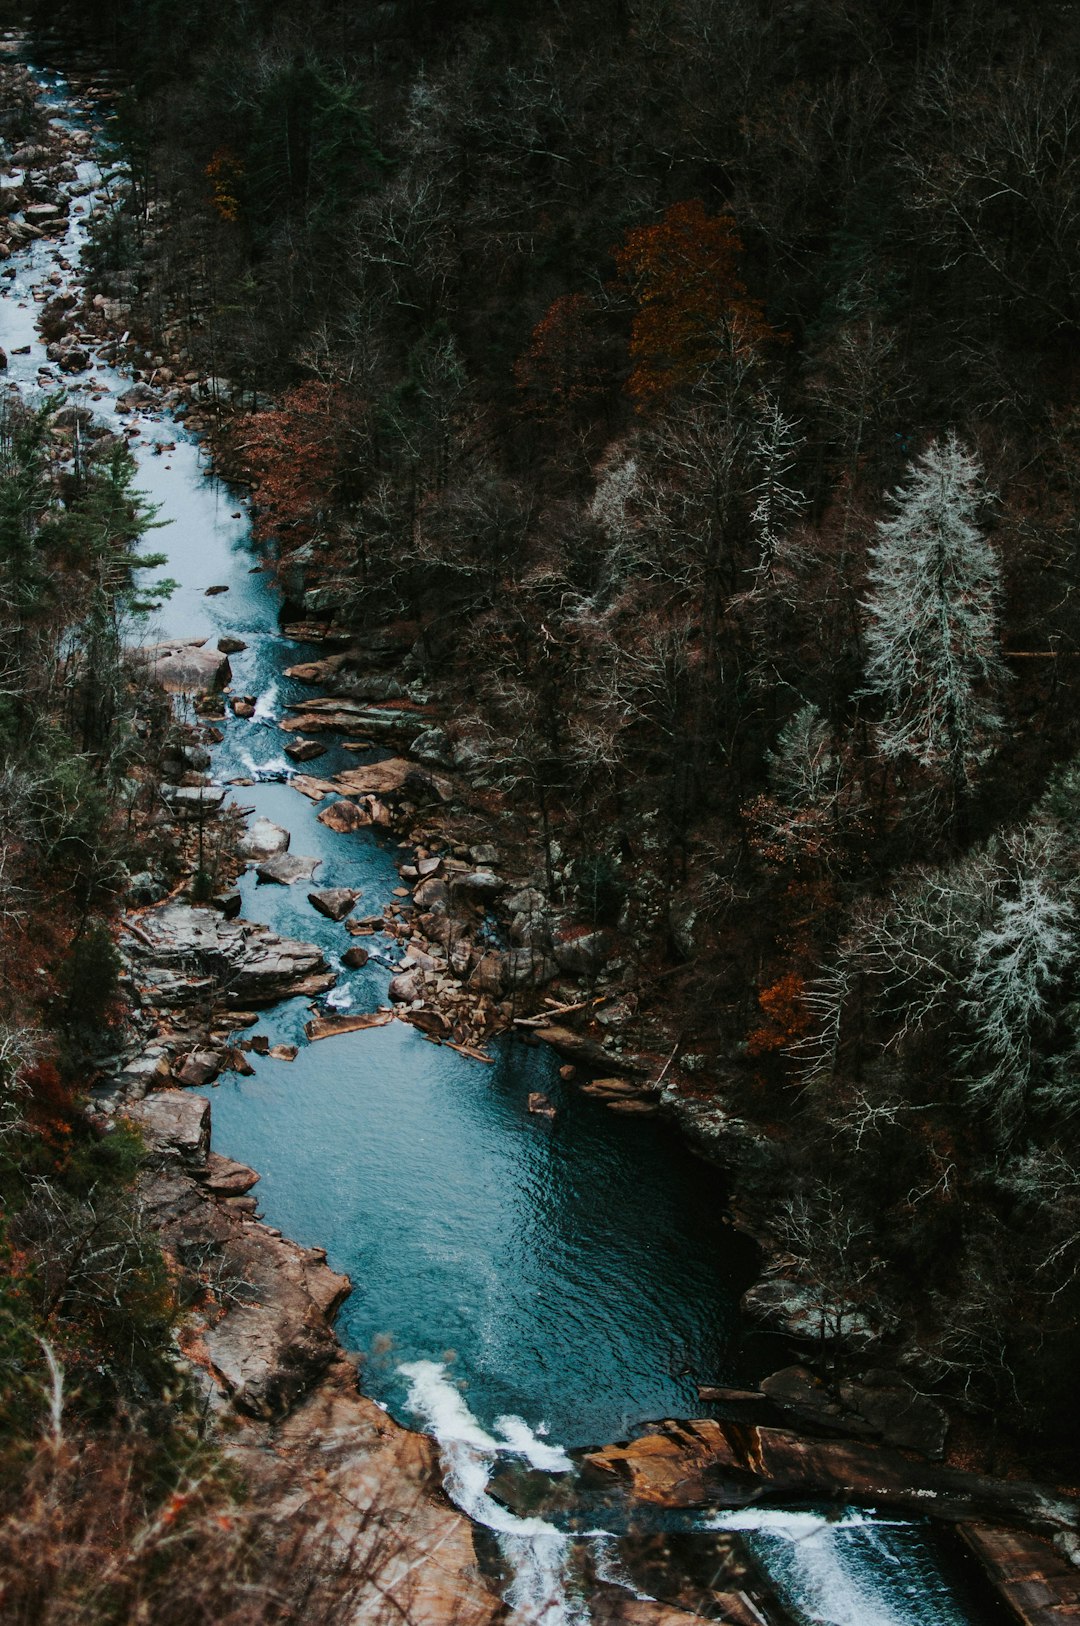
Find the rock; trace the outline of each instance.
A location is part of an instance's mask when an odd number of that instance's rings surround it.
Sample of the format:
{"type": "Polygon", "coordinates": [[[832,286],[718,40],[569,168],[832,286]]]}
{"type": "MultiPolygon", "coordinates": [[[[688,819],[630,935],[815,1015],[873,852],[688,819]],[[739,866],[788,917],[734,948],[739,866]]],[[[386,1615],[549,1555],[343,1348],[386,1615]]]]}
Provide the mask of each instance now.
{"type": "Polygon", "coordinates": [[[255,1070],[248,1061],[241,1047],[237,1045],[229,1047],[224,1054],[222,1066],[222,1071],[234,1072],[240,1076],[249,1077],[254,1075],[255,1070]]]}
{"type": "Polygon", "coordinates": [[[186,768],[192,771],[201,773],[207,771],[211,766],[211,754],[205,747],[199,744],[186,744],[181,749],[181,755],[186,768]]]}
{"type": "Polygon", "coordinates": [[[226,919],[234,919],[240,915],[243,901],[241,893],[236,889],[216,894],[211,901],[214,907],[219,910],[226,919]]]}
{"type": "Polygon", "coordinates": [[[503,993],[505,988],[503,954],[492,950],[483,954],[473,968],[469,977],[469,987],[476,992],[497,997],[503,993]]]}
{"type": "Polygon", "coordinates": [[[166,894],[167,888],[149,871],[143,871],[131,877],[125,895],[129,904],[136,907],[146,907],[159,902],[166,894]]]}
{"type": "Polygon", "coordinates": [[[172,813],[180,818],[191,819],[216,813],[225,801],[226,787],[215,785],[177,786],[161,784],[160,794],[172,813]]]}
{"type": "Polygon", "coordinates": [[[320,867],[322,859],[312,856],[301,856],[288,853],[282,853],[256,866],[256,874],[259,882],[290,885],[301,879],[311,879],[316,868],[320,867]]]}
{"type": "Polygon", "coordinates": [[[417,907],[426,912],[447,912],[450,904],[450,891],[445,880],[433,875],[419,884],[413,892],[413,900],[417,907]]]}
{"type": "Polygon", "coordinates": [[[459,938],[449,946],[449,968],[457,978],[465,978],[472,964],[473,950],[472,944],[468,940],[459,938]]]}
{"type": "Polygon", "coordinates": [[[387,992],[392,1002],[409,1004],[423,997],[423,987],[422,982],[415,972],[400,972],[391,979],[387,992]]]}
{"type": "Polygon", "coordinates": [[[315,759],[325,754],[327,747],[318,741],[300,738],[285,744],[284,752],[291,760],[301,762],[315,759]]]}
{"type": "Polygon", "coordinates": [[[230,590],[228,584],[216,584],[207,588],[204,593],[204,596],[217,596],[226,593],[230,590]]]}
{"type": "Polygon", "coordinates": [[[248,861],[262,861],[287,852],[291,841],[290,832],[261,815],[249,825],[237,844],[237,856],[248,861]]]}
{"type": "Polygon", "coordinates": [[[166,1056],[148,1054],[128,1062],[118,1075],[117,1083],[125,1098],[131,1101],[141,1100],[152,1090],[164,1087],[171,1080],[171,1070],[166,1056]]]}
{"type": "Polygon", "coordinates": [[[612,955],[612,935],[604,929],[590,931],[570,932],[555,935],[552,942],[552,952],[560,970],[570,975],[582,977],[591,977],[599,971],[612,955]]]}
{"type": "Polygon", "coordinates": [[[342,797],[317,815],[317,820],[338,833],[351,833],[357,830],[370,827],[373,821],[370,812],[356,803],[342,797]]]}
{"type": "Polygon", "coordinates": [[[755,1283],[743,1296],[741,1304],[744,1313],[781,1331],[786,1335],[818,1342],[835,1342],[852,1349],[866,1349],[877,1343],[884,1329],[859,1307],[828,1295],[812,1284],[778,1273],[755,1283]]]}
{"type": "Polygon", "coordinates": [[[204,1166],[209,1149],[211,1122],[210,1102],[205,1098],[174,1090],[166,1090],[148,1095],[144,1100],[128,1108],[125,1114],[141,1132],[149,1151],[168,1158],[177,1158],[181,1163],[204,1166]]]}
{"type": "Polygon", "coordinates": [[[217,642],[217,648],[219,652],[228,655],[240,653],[246,650],[248,646],[244,640],[232,635],[222,635],[217,642]]]}
{"type": "Polygon", "coordinates": [[[140,918],[137,931],[125,939],[125,952],[135,966],[139,981],[149,986],[154,1004],[169,1009],[199,1004],[219,996],[227,1007],[239,1010],[256,1009],[294,995],[324,993],[336,980],[315,944],[279,938],[268,926],[240,920],[226,920],[214,910],[174,903],[140,918]]]}
{"type": "Polygon", "coordinates": [[[838,1393],[843,1404],[855,1412],[890,1445],[915,1451],[928,1458],[939,1459],[943,1456],[948,1427],[948,1417],[943,1408],[927,1396],[920,1395],[888,1373],[874,1374],[868,1373],[862,1382],[840,1382],[838,1393]]]}
{"type": "Polygon", "coordinates": [[[446,732],[440,728],[429,728],[418,734],[408,747],[410,755],[420,761],[438,767],[449,768],[453,766],[453,746],[446,732]]]}
{"type": "Polygon", "coordinates": [[[0,346],[0,371],[6,371],[9,365],[7,353],[0,346]]]}
{"type": "Polygon", "coordinates": [[[208,1156],[205,1172],[200,1175],[201,1182],[207,1190],[216,1195],[229,1197],[244,1195],[260,1180],[259,1174],[247,1166],[211,1151],[208,1156]]]}
{"type": "Polygon", "coordinates": [[[542,1092],[529,1092],[527,1106],[528,1114],[554,1118],[556,1114],[556,1108],[549,1098],[542,1092]]]}
{"type": "Polygon", "coordinates": [[[220,1053],[210,1050],[196,1050],[189,1053],[178,1066],[174,1068],[174,1076],[177,1082],[187,1087],[202,1087],[212,1082],[219,1074],[222,1068],[223,1058],[220,1053]]]}
{"type": "Polygon", "coordinates": [[[499,853],[497,848],[490,844],[475,845],[469,849],[469,855],[472,862],[482,868],[489,869],[499,862],[499,853]]]}
{"type": "Polygon", "coordinates": [[[344,1563],[350,1582],[347,1609],[338,1615],[342,1625],[385,1620],[461,1626],[495,1626],[506,1619],[506,1609],[492,1582],[486,1584],[469,1520],[452,1506],[442,1491],[438,1446],[431,1438],[401,1429],[357,1389],[355,1368],[338,1358],[266,1441],[264,1425],[240,1420],[228,1437],[227,1452],[240,1478],[253,1484],[260,1503],[283,1509],[283,1536],[294,1543],[310,1532],[308,1547],[300,1546],[298,1562],[313,1572],[344,1563]],[[362,1546],[365,1562],[356,1563],[358,1510],[362,1509],[362,1546]]]}
{"type": "Polygon", "coordinates": [[[601,1044],[585,1035],[558,1024],[553,1024],[533,1030],[536,1036],[570,1061],[611,1076],[614,1067],[635,1072],[645,1071],[644,1067],[626,1056],[614,1057],[601,1044]]]}
{"type": "Polygon", "coordinates": [[[322,1250],[306,1250],[278,1236],[249,1218],[254,1201],[241,1195],[218,1200],[180,1172],[166,1169],[141,1180],[139,1193],[141,1209],[160,1234],[166,1250],[186,1264],[189,1277],[202,1278],[209,1293],[209,1314],[192,1328],[213,1382],[239,1412],[267,1419],[284,1415],[321,1375],[336,1356],[337,1345],[327,1321],[348,1291],[349,1281],[328,1269],[322,1250]]]}
{"type": "Polygon", "coordinates": [[[1074,1626],[1080,1619],[1080,1577],[1075,1566],[1062,1557],[1049,1542],[1034,1534],[982,1524],[967,1523],[960,1526],[960,1536],[985,1570],[994,1588],[1006,1606],[1008,1618],[1019,1626],[1074,1626]]]}
{"type": "Polygon", "coordinates": [[[230,708],[235,716],[243,720],[248,720],[254,716],[256,708],[256,701],[254,696],[234,697],[230,702],[230,708]]]}
{"type": "Polygon", "coordinates": [[[359,890],[349,888],[340,887],[316,890],[308,894],[308,900],[317,911],[333,921],[340,922],[351,912],[360,894],[359,890]]]}
{"type": "Polygon", "coordinates": [[[423,880],[439,873],[442,867],[443,859],[437,855],[417,859],[416,867],[419,878],[423,880]]]}
{"type": "Polygon", "coordinates": [[[348,969],[353,970],[360,969],[367,965],[369,958],[369,951],[358,944],[349,948],[341,957],[343,965],[348,969]]]}
{"type": "Polygon", "coordinates": [[[220,651],[206,648],[205,638],[146,646],[133,651],[133,658],[147,668],[152,679],[169,693],[207,694],[224,686],[231,678],[228,656],[220,651]]]}
{"type": "Polygon", "coordinates": [[[686,894],[678,893],[671,897],[668,908],[668,919],[671,942],[678,958],[687,962],[697,957],[703,947],[703,931],[699,907],[686,894]]]}
{"type": "Polygon", "coordinates": [[[490,901],[506,888],[507,883],[501,878],[489,871],[475,870],[454,873],[449,877],[451,890],[464,893],[482,903],[490,901]]]}
{"type": "Polygon", "coordinates": [[[292,1043],[279,1043],[270,1048],[268,1054],[271,1059],[287,1062],[291,1062],[295,1060],[299,1052],[299,1047],[292,1043]]]}

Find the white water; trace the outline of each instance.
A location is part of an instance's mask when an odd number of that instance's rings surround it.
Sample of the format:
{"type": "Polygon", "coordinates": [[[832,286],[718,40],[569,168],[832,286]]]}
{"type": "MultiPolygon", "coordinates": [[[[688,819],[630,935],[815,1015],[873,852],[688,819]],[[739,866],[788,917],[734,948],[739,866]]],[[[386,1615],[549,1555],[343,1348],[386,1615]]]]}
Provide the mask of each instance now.
{"type": "MultiPolygon", "coordinates": [[[[761,1512],[724,1515],[712,1527],[742,1530],[785,1597],[794,1618],[808,1626],[951,1626],[963,1620],[931,1572],[913,1565],[899,1538],[911,1525],[886,1526],[851,1512],[834,1523],[808,1513],[761,1512]]],[[[487,1494],[492,1470],[501,1458],[523,1458],[538,1469],[558,1473],[571,1469],[570,1459],[517,1415],[498,1416],[490,1434],[480,1425],[438,1362],[418,1361],[399,1368],[410,1384],[409,1405],[439,1440],[446,1469],[447,1489],[465,1512],[495,1533],[513,1578],[507,1598],[520,1622],[533,1626],[584,1626],[589,1613],[575,1586],[571,1540],[544,1519],[516,1517],[487,1494]]],[[[40,244],[15,258],[19,282],[2,289],[2,339],[12,353],[7,381],[33,393],[44,356],[34,329],[33,287],[65,249],[74,261],[85,235],[85,218],[74,212],[66,244],[40,244]],[[25,344],[32,350],[24,359],[14,353],[25,344]]],[[[212,535],[223,545],[235,542],[244,522],[230,530],[212,505],[218,500],[212,487],[181,487],[181,469],[198,464],[198,452],[181,438],[168,460],[143,456],[140,480],[155,498],[168,496],[166,476],[175,468],[172,484],[186,493],[188,522],[168,535],[170,552],[187,542],[200,569],[199,547],[189,539],[212,535]],[[193,505],[202,502],[209,524],[197,523],[193,505]]],[[[204,574],[177,596],[184,634],[219,632],[213,618],[220,600],[204,600],[204,574]]],[[[99,364],[94,381],[67,383],[71,396],[91,395],[107,418],[119,386],[129,381],[127,373],[99,364]]],[[[606,1532],[591,1532],[594,1566],[599,1577],[634,1590],[620,1560],[615,1537],[606,1532]]],[[[278,686],[272,680],[260,694],[248,739],[265,739],[280,702],[278,686]]],[[[261,762],[245,750],[241,759],[255,780],[289,777],[293,768],[282,754],[261,762]]],[[[158,443],[177,434],[174,423],[140,415],[125,422],[158,443]]],[[[90,161],[79,164],[79,179],[96,184],[97,170],[90,161]]],[[[266,629],[257,617],[251,627],[243,621],[245,637],[266,629]]],[[[229,603],[235,607],[244,583],[234,580],[229,603]]]]}
{"type": "Polygon", "coordinates": [[[793,1616],[803,1626],[950,1626],[962,1619],[952,1601],[928,1574],[913,1566],[909,1541],[919,1528],[906,1520],[889,1520],[847,1508],[837,1518],[811,1511],[761,1510],[749,1509],[715,1515],[704,1528],[741,1532],[793,1616]]]}
{"type": "Polygon", "coordinates": [[[398,1370],[410,1383],[408,1404],[439,1443],[448,1494],[469,1517],[494,1532],[513,1576],[506,1602],[531,1626],[585,1626],[590,1617],[583,1599],[571,1595],[569,1571],[570,1539],[542,1518],[519,1518],[488,1495],[487,1488],[493,1467],[501,1455],[524,1457],[532,1466],[548,1472],[566,1472],[574,1466],[564,1452],[541,1441],[520,1417],[502,1416],[496,1422],[501,1440],[483,1430],[440,1362],[420,1361],[401,1365],[398,1370]]]}
{"type": "MultiPolygon", "coordinates": [[[[847,1508],[835,1518],[813,1511],[749,1510],[718,1514],[693,1524],[692,1529],[740,1532],[770,1578],[791,1617],[800,1626],[958,1626],[964,1619],[933,1566],[920,1559],[918,1526],[905,1519],[884,1519],[847,1508]]],[[[570,1471],[574,1465],[564,1451],[543,1441],[519,1416],[498,1417],[491,1434],[479,1423],[441,1363],[420,1360],[397,1368],[409,1382],[408,1406],[439,1443],[447,1491],[467,1516],[493,1532],[514,1579],[506,1597],[521,1626],[585,1626],[590,1617],[587,1605],[575,1591],[570,1538],[544,1519],[519,1517],[491,1497],[487,1487],[500,1458],[520,1458],[549,1474],[570,1471]]],[[[615,1535],[595,1528],[576,1539],[589,1542],[596,1576],[644,1600],[621,1561],[615,1535]]]]}

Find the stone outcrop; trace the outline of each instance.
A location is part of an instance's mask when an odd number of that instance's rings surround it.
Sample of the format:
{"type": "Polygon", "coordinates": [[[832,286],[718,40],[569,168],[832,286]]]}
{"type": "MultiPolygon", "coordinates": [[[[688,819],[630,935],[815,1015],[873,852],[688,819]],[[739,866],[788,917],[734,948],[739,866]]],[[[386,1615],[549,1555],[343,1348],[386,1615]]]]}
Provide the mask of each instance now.
{"type": "Polygon", "coordinates": [[[184,1007],[214,997],[234,1009],[259,1009],[291,996],[320,994],[334,985],[335,975],[328,971],[321,951],[313,944],[281,938],[266,926],[238,919],[227,919],[214,910],[183,904],[174,904],[143,916],[138,923],[125,922],[124,948],[138,978],[160,1007],[184,1007]]]}
{"type": "Polygon", "coordinates": [[[322,862],[318,857],[297,855],[283,852],[257,865],[256,872],[259,882],[292,886],[297,880],[309,880],[322,862]]]}
{"type": "Polygon", "coordinates": [[[326,917],[336,922],[342,921],[351,913],[360,894],[357,889],[342,887],[318,889],[307,894],[309,901],[315,909],[326,917]]]}
{"type": "Polygon", "coordinates": [[[236,851],[239,858],[249,862],[261,862],[287,851],[291,840],[290,832],[261,815],[250,823],[238,842],[236,851]]]}
{"type": "Polygon", "coordinates": [[[139,1206],[174,1262],[192,1308],[180,1340],[194,1375],[204,1384],[210,1411],[221,1420],[220,1445],[281,1521],[283,1533],[302,1534],[315,1562],[346,1561],[355,1585],[342,1626],[384,1618],[387,1608],[407,1621],[453,1621],[455,1626],[493,1626],[505,1617],[504,1604],[480,1572],[470,1523],[444,1497],[435,1442],[402,1428],[358,1391],[355,1368],[344,1357],[329,1323],[349,1288],[348,1279],[329,1269],[322,1249],[303,1249],[257,1221],[251,1214],[254,1171],[209,1153],[210,1107],[207,1099],[167,1090],[138,1103],[127,1113],[146,1139],[147,1162],[138,1184],[139,1206]]]}
{"type": "Polygon", "coordinates": [[[1001,1480],[961,1470],[913,1461],[895,1450],[860,1442],[808,1437],[768,1426],[706,1419],[682,1423],[664,1422],[632,1441],[583,1454],[583,1482],[621,1489],[631,1501],[667,1508],[740,1507],[762,1500],[810,1500],[821,1496],[869,1505],[894,1507],[954,1522],[993,1521],[1057,1534],[1073,1532],[1080,1520],[1080,1504],[1054,1489],[1019,1480],[1001,1480]]]}
{"type": "Polygon", "coordinates": [[[168,641],[134,650],[132,658],[147,668],[149,677],[168,692],[203,695],[223,687],[231,677],[228,655],[215,648],[209,647],[206,639],[168,641]]]}

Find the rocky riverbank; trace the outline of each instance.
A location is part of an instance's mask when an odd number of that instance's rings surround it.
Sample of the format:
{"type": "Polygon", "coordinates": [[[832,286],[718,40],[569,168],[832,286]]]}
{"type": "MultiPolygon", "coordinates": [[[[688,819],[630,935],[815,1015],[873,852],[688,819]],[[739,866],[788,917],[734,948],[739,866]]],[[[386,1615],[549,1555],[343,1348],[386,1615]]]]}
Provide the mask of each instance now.
{"type": "MultiPolygon", "coordinates": [[[[128,916],[128,984],[146,1027],[144,1048],[96,1099],[103,1116],[123,1110],[140,1123],[151,1155],[142,1196],[196,1302],[184,1344],[224,1434],[252,1477],[278,1477],[283,1508],[349,1550],[367,1539],[390,1554],[386,1596],[424,1618],[493,1619],[502,1606],[479,1576],[469,1523],[450,1511],[437,1487],[433,1449],[361,1398],[329,1326],[346,1285],[317,1255],[286,1242],[255,1218],[252,1172],[208,1156],[206,1104],[167,1086],[208,1082],[221,1067],[242,1067],[244,1014],[293,994],[322,994],[332,981],[317,951],[234,918],[225,893],[218,912],[180,902],[128,916]],[[357,1520],[356,1502],[380,1511],[357,1520]]],[[[536,833],[499,802],[476,738],[446,703],[386,675],[385,666],[410,649],[407,637],[373,650],[348,643],[302,678],[330,692],[298,707],[286,727],[294,760],[317,760],[318,735],[332,727],[394,744],[401,756],[323,781],[309,775],[310,794],[336,797],[323,819],[332,829],[391,828],[415,844],[401,868],[402,894],[377,920],[356,920],[356,936],[387,930],[406,950],[389,993],[399,1012],[432,1039],[480,1056],[490,1035],[514,1027],[552,1044],[612,1111],[672,1115],[718,1161],[745,1174],[771,1157],[767,1139],[696,1095],[698,1068],[647,996],[649,973],[629,922],[600,927],[578,913],[571,859],[550,842],[538,868],[536,833]]],[[[91,339],[103,358],[141,361],[131,402],[141,410],[198,402],[206,424],[232,393],[222,381],[181,374],[184,347],[138,349],[117,334],[133,315],[130,303],[98,293],[82,309],[42,299],[57,369],[74,376],[87,369],[91,339]]],[[[225,790],[206,784],[198,757],[180,753],[178,774],[161,797],[170,816],[183,820],[187,845],[218,814],[225,790]]],[[[169,646],[146,656],[167,686],[188,690],[205,667],[209,700],[227,676],[227,652],[169,646]]],[[[810,1333],[822,1299],[786,1288],[757,1294],[762,1313],[797,1335],[810,1333]]],[[[325,617],[314,629],[331,644],[345,641],[317,570],[295,560],[303,614],[325,617]]],[[[896,1425],[868,1396],[846,1396],[841,1412],[887,1439],[896,1425]]],[[[58,134],[42,173],[63,180],[63,142],[58,134]]],[[[691,961],[693,922],[680,916],[682,952],[691,961]]],[[[853,1313],[841,1303],[834,1319],[862,1337],[853,1313]]],[[[639,1620],[663,1618],[641,1602],[630,1612],[639,1620]]],[[[844,1425],[835,1411],[818,1419],[826,1431],[844,1425]]],[[[298,871],[264,876],[268,881],[304,878],[298,871]]]]}

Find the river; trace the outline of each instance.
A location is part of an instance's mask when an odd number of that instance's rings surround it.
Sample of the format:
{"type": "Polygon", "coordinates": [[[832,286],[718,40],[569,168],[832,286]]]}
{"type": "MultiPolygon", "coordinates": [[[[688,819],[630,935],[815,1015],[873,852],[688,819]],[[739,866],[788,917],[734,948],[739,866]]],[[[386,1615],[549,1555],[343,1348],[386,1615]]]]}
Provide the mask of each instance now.
{"type": "MultiPolygon", "coordinates": [[[[212,1094],[215,1149],[260,1169],[259,1204],[267,1220],[301,1243],[326,1246],[330,1264],[355,1284],[338,1323],[343,1342],[361,1355],[365,1389],[401,1420],[439,1436],[451,1496],[496,1535],[511,1573],[508,1595],[529,1620],[556,1626],[589,1618],[575,1588],[571,1538],[549,1522],[513,1516],[487,1493],[493,1467],[516,1459],[557,1474],[570,1466],[565,1449],[619,1439],[648,1419],[700,1413],[696,1382],[748,1384],[785,1358],[783,1348],[744,1327],[737,1303],[753,1272],[753,1249],[725,1222],[722,1179],[654,1121],[621,1119],[562,1083],[550,1052],[502,1040],[491,1068],[431,1044],[401,1022],[308,1046],[302,1033],[309,1006],[294,1000],[265,1015],[259,1031],[301,1046],[292,1064],[252,1055],[253,1077],[228,1076],[212,1094]],[[541,1087],[557,1105],[554,1120],[528,1115],[527,1094],[541,1087]]],[[[370,831],[335,835],[316,821],[318,806],[293,789],[278,722],[287,701],[301,693],[282,673],[316,652],[281,636],[274,579],[252,544],[244,497],[208,474],[199,441],[165,413],[116,418],[115,404],[131,376],[99,362],[64,388],[129,435],[144,489],[168,527],[151,535],[179,586],[143,638],[236,635],[248,648],[232,658],[235,691],[259,696],[254,718],[229,718],[212,767],[215,779],[252,778],[235,796],[292,832],[291,852],[320,857],[316,884],[360,887],[364,913],[379,913],[399,882],[397,844],[370,831]]],[[[850,1511],[837,1518],[797,1509],[721,1516],[698,1527],[741,1529],[800,1626],[976,1626],[983,1616],[932,1527],[850,1511]]],[[[75,204],[67,239],[40,242],[14,256],[0,282],[0,343],[11,356],[7,384],[32,395],[61,381],[45,378],[33,293],[65,258],[64,286],[76,288],[89,199],[75,204]]],[[[385,935],[366,940],[375,951],[363,971],[345,972],[339,958],[353,939],[307,904],[307,887],[258,886],[251,871],[241,882],[245,915],[319,944],[340,974],[336,1004],[366,1010],[383,1001],[397,945],[385,935]]],[[[59,75],[38,73],[56,115],[75,123],[93,121],[59,75]]],[[[600,1530],[588,1536],[598,1570],[619,1578],[609,1539],[600,1530]]],[[[319,774],[358,762],[335,745],[318,764],[319,774]]],[[[101,173],[91,158],[79,165],[79,183],[98,186],[101,173]]]]}

